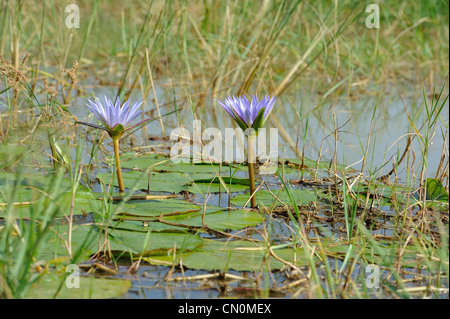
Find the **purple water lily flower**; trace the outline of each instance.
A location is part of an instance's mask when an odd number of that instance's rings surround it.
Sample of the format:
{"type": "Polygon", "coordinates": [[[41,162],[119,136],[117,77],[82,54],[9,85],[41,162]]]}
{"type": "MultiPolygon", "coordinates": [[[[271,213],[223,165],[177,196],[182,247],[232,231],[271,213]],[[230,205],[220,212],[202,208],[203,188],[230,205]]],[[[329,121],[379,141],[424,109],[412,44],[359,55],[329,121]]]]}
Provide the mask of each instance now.
{"type": "Polygon", "coordinates": [[[107,131],[113,141],[114,154],[116,165],[117,176],[120,193],[124,193],[125,189],[120,164],[119,141],[125,131],[143,126],[156,118],[151,118],[140,122],[136,125],[130,126],[130,123],[140,115],[143,111],[139,109],[143,102],[143,101],[136,102],[132,107],[129,100],[122,104],[119,98],[117,98],[115,103],[105,96],[104,98],[105,102],[103,105],[97,97],[94,101],[88,100],[90,104],[86,104],[89,108],[101,122],[103,126],[100,126],[95,124],[77,121],[75,122],[107,131]]]}
{"type": "Polygon", "coordinates": [[[248,128],[252,128],[256,130],[260,129],[264,124],[271,112],[275,103],[276,97],[271,97],[267,95],[259,102],[256,94],[254,94],[250,103],[245,95],[238,97],[235,96],[226,98],[224,102],[218,101],[221,106],[234,118],[239,126],[244,130],[248,128]]]}
{"type": "Polygon", "coordinates": [[[276,98],[275,96],[271,97],[267,95],[259,102],[257,96],[255,93],[250,102],[244,94],[242,97],[228,97],[224,102],[218,101],[221,106],[233,117],[241,129],[245,132],[247,129],[252,128],[257,134],[252,133],[248,135],[248,149],[247,153],[248,157],[249,182],[251,198],[251,207],[256,209],[255,182],[255,177],[254,168],[252,160],[255,153],[253,143],[260,128],[262,128],[273,108],[276,98]]]}
{"type": "Polygon", "coordinates": [[[131,105],[129,100],[122,104],[119,98],[117,98],[115,103],[105,96],[104,99],[105,100],[104,104],[96,97],[94,101],[88,100],[89,104],[86,104],[89,108],[101,122],[104,126],[99,126],[91,123],[81,122],[78,121],[78,123],[107,131],[112,138],[119,138],[124,132],[136,127],[141,126],[151,120],[151,119],[144,120],[133,126],[129,126],[130,123],[140,115],[143,111],[139,109],[143,102],[144,101],[139,101],[132,105],[131,105]]]}

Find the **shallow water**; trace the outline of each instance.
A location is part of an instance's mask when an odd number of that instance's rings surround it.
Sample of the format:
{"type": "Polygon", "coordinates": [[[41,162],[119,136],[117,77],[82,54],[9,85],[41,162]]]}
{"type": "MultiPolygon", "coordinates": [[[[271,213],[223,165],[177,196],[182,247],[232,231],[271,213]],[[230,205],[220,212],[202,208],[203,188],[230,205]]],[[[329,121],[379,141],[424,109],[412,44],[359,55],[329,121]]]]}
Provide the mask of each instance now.
{"type": "MultiPolygon", "coordinates": [[[[292,275],[287,271],[263,272],[259,287],[254,285],[257,274],[247,273],[247,280],[225,280],[221,278],[191,280],[167,281],[166,277],[171,268],[163,266],[153,266],[143,263],[134,275],[126,273],[130,265],[121,265],[119,278],[127,278],[132,280],[132,288],[121,298],[174,298],[265,297],[287,298],[292,297],[308,297],[308,292],[302,292],[300,287],[296,294],[277,291],[275,287],[280,287],[292,281],[292,275]]],[[[328,111],[331,101],[317,105],[320,101],[321,94],[299,94],[293,105],[278,105],[273,114],[277,117],[293,140],[298,141],[299,149],[303,148],[303,137],[307,116],[309,120],[304,156],[316,160],[323,137],[326,136],[322,152],[322,159],[328,161],[333,158],[334,142],[332,116],[328,111]],[[301,105],[303,109],[301,122],[295,113],[301,105]],[[327,117],[327,132],[323,129],[327,117]]],[[[379,110],[376,114],[370,138],[368,161],[366,168],[373,170],[386,164],[376,175],[381,176],[391,170],[392,156],[402,152],[406,144],[405,135],[411,127],[405,112],[402,100],[396,93],[389,92],[381,99],[379,110]]],[[[337,158],[339,163],[354,164],[351,167],[359,171],[368,136],[372,112],[377,102],[379,95],[369,95],[353,99],[337,98],[332,102],[335,106],[337,117],[337,127],[341,127],[337,144],[337,158]]],[[[152,150],[168,153],[173,142],[161,139],[162,133],[159,121],[154,121],[144,129],[121,141],[124,152],[134,150],[148,151],[152,150]]],[[[279,215],[266,218],[264,223],[246,231],[248,237],[262,241],[262,230],[269,232],[272,243],[277,244],[289,243],[295,227],[291,219],[279,215]]],[[[311,240],[331,237],[340,238],[345,236],[345,224],[341,215],[332,222],[325,221],[330,217],[330,212],[319,208],[316,219],[306,227],[307,235],[311,240]]],[[[448,101],[438,122],[434,143],[430,146],[428,160],[428,176],[434,176],[441,156],[444,141],[440,135],[448,123],[448,101]]],[[[389,206],[379,206],[372,219],[374,223],[371,233],[381,238],[394,236],[396,230],[393,221],[394,214],[389,206]]],[[[173,114],[163,120],[166,136],[181,123],[192,132],[192,113],[188,110],[184,110],[177,116],[173,114]]],[[[86,97],[77,97],[68,108],[79,120],[96,123],[96,119],[88,113],[88,109],[85,105],[86,97]]],[[[227,193],[208,195],[206,204],[228,208],[229,197],[227,193]]],[[[179,278],[212,274],[210,271],[184,269],[184,275],[177,266],[170,277],[179,278]]],[[[408,112],[414,113],[422,102],[421,94],[405,97],[408,112]]],[[[280,159],[297,157],[295,153],[284,144],[280,137],[279,154],[280,159]]],[[[90,173],[92,180],[99,173],[112,171],[106,163],[94,166],[90,173]]],[[[274,189],[282,187],[278,177],[270,175],[260,176],[274,189]]],[[[408,171],[404,161],[397,172],[400,184],[406,183],[408,171]]],[[[174,99],[161,86],[157,91],[160,103],[174,99]]],[[[110,140],[106,137],[105,149],[97,159],[102,160],[112,154],[110,140]]],[[[204,128],[213,126],[215,121],[212,113],[206,113],[204,119],[204,128]]],[[[116,89],[104,87],[95,91],[97,96],[114,93],[116,89]]],[[[222,130],[231,125],[230,119],[226,115],[218,117],[224,120],[217,127],[222,130]]],[[[205,197],[191,194],[190,199],[193,203],[204,204],[205,197]]],[[[339,270],[342,266],[342,259],[330,260],[331,268],[339,270]]],[[[420,146],[417,138],[412,146],[416,154],[420,154],[420,146]]],[[[323,280],[327,277],[323,264],[317,269],[323,280]]],[[[412,269],[405,269],[404,279],[413,279],[412,269]]],[[[363,270],[357,265],[351,276],[355,279],[363,270]]],[[[92,223],[93,217],[89,216],[87,220],[76,219],[75,223],[92,223]]],[[[161,114],[172,111],[173,104],[161,108],[161,114]]],[[[89,152],[84,152],[82,160],[83,164],[90,161],[89,152]]],[[[98,182],[93,184],[93,192],[103,192],[98,182]]],[[[414,287],[424,283],[411,281],[407,286],[414,287]]],[[[300,174],[290,174],[289,179],[301,179],[300,174]]],[[[235,177],[247,177],[247,173],[238,171],[235,177]]],[[[87,140],[92,140],[95,132],[90,129],[87,140]]],[[[242,272],[237,272],[230,270],[229,274],[242,276],[242,272]]],[[[416,124],[424,122],[424,116],[419,116],[416,124]]],[[[149,96],[147,108],[154,105],[149,96]]],[[[79,125],[77,133],[85,132],[83,127],[79,125]]],[[[139,98],[138,94],[133,94],[132,101],[139,98]]],[[[202,238],[212,238],[207,234],[202,234],[202,238]]],[[[448,296],[448,291],[438,296],[443,297],[448,296]]],[[[304,178],[307,180],[312,178],[305,173],[304,178]]],[[[423,160],[418,156],[416,165],[423,160]]],[[[230,195],[233,197],[241,193],[237,192],[230,195]]],[[[242,233],[243,229],[232,233],[242,233]]],[[[150,115],[145,113],[144,118],[150,115]]]]}
{"type": "MultiPolygon", "coordinates": [[[[384,88],[380,91],[365,91],[353,93],[351,98],[345,96],[333,98],[328,97],[323,101],[323,94],[303,90],[295,97],[289,97],[289,103],[277,101],[273,112],[301,153],[304,147],[306,157],[314,160],[318,158],[323,138],[324,140],[321,154],[322,161],[332,161],[334,154],[334,126],[331,106],[333,106],[336,116],[336,125],[339,129],[337,145],[337,161],[360,171],[367,142],[370,137],[365,166],[365,175],[372,173],[377,177],[384,175],[392,169],[393,160],[402,154],[406,146],[408,133],[414,133],[405,108],[417,128],[421,128],[426,119],[426,112],[422,109],[417,113],[424,102],[422,90],[412,89],[410,84],[384,88]],[[373,110],[377,107],[371,130],[370,129],[373,110]],[[308,119],[307,135],[305,140],[306,119],[308,119]]],[[[157,150],[162,148],[167,154],[176,141],[161,144],[162,130],[159,121],[153,121],[142,130],[135,131],[131,139],[124,139],[122,143],[124,150],[129,146],[152,147],[157,150]],[[155,136],[156,140],[148,139],[155,136]]],[[[440,161],[444,145],[448,141],[443,138],[449,118],[449,102],[447,101],[437,121],[434,138],[429,146],[428,161],[428,176],[434,177],[440,161]]],[[[225,127],[233,127],[230,119],[215,101],[206,99],[205,108],[210,111],[203,111],[198,119],[201,121],[202,130],[217,126],[224,136],[225,127]],[[219,119],[214,118],[214,112],[219,119]]],[[[172,114],[164,118],[163,122],[165,134],[168,137],[173,129],[184,126],[193,137],[193,120],[190,108],[185,101],[179,101],[177,106],[186,108],[176,115],[172,114]]],[[[96,118],[91,114],[85,104],[87,97],[77,97],[68,108],[79,120],[97,122],[96,118]]],[[[160,108],[161,115],[174,110],[172,92],[166,91],[162,85],[156,88],[159,105],[166,105],[160,108]]],[[[279,159],[298,158],[294,150],[284,142],[280,133],[278,155],[279,159]]],[[[404,159],[396,173],[399,183],[405,183],[411,179],[411,168],[404,159]]],[[[422,146],[419,139],[415,137],[410,148],[416,155],[414,166],[420,166],[423,161],[420,151],[422,146]]],[[[143,115],[142,119],[157,115],[153,96],[149,96],[143,110],[153,110],[143,115]]],[[[116,95],[116,88],[102,87],[94,90],[97,97],[116,95]]],[[[134,101],[142,98],[134,92],[130,99],[134,101]]],[[[447,85],[440,102],[442,102],[448,89],[447,85]]],[[[266,125],[267,129],[274,127],[270,121],[266,125]]],[[[431,104],[431,99],[427,97],[427,103],[431,104]]]]}

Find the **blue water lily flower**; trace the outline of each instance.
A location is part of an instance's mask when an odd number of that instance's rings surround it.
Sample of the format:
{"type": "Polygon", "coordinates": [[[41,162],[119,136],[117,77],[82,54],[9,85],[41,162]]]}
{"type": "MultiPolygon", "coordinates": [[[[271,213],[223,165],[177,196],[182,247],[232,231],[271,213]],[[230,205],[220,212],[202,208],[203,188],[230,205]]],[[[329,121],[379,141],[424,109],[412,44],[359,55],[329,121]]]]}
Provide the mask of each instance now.
{"type": "Polygon", "coordinates": [[[117,176],[120,193],[125,191],[120,164],[119,141],[125,131],[142,126],[156,118],[147,119],[136,124],[130,127],[130,123],[140,115],[143,111],[139,109],[143,102],[143,101],[136,102],[132,107],[128,99],[122,106],[119,98],[117,98],[115,103],[105,96],[105,102],[103,105],[97,97],[94,101],[88,100],[90,104],[86,104],[89,108],[101,122],[103,126],[100,126],[95,124],[77,121],[75,122],[107,131],[113,141],[114,154],[116,163],[117,176]]]}
{"type": "Polygon", "coordinates": [[[89,108],[101,122],[103,126],[95,125],[95,124],[77,121],[79,123],[107,131],[112,138],[120,138],[124,132],[145,124],[153,119],[147,119],[136,124],[130,127],[130,123],[140,115],[143,111],[139,109],[143,102],[144,101],[139,101],[132,105],[131,105],[129,100],[122,104],[119,98],[117,98],[115,103],[105,96],[104,99],[105,100],[104,104],[96,97],[94,101],[88,100],[89,104],[86,104],[89,108]]]}
{"type": "Polygon", "coordinates": [[[251,207],[256,209],[257,205],[256,202],[255,177],[254,168],[252,160],[254,157],[255,151],[253,145],[258,132],[263,126],[271,112],[275,103],[276,97],[271,97],[267,95],[259,102],[257,96],[255,93],[250,102],[244,94],[242,97],[228,97],[224,102],[218,101],[221,106],[233,117],[240,128],[244,131],[250,128],[254,130],[256,134],[252,133],[248,135],[248,151],[247,149],[250,193],[251,207]]]}
{"type": "Polygon", "coordinates": [[[245,95],[238,97],[235,96],[226,98],[224,102],[218,101],[221,106],[235,119],[237,123],[244,131],[248,128],[252,128],[258,131],[263,126],[271,112],[277,97],[271,97],[267,95],[259,102],[256,94],[254,94],[250,103],[245,95]]]}

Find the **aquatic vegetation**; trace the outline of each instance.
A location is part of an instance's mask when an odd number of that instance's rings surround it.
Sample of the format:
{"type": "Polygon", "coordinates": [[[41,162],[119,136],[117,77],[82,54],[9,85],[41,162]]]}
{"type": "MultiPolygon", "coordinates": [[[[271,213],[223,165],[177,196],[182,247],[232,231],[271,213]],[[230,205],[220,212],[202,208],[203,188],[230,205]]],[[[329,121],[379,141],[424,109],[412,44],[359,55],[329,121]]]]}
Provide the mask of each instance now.
{"type": "Polygon", "coordinates": [[[116,103],[104,96],[105,101],[104,105],[97,97],[94,101],[89,100],[89,104],[87,104],[89,108],[101,122],[103,126],[96,125],[91,123],[76,121],[78,123],[106,131],[113,140],[114,150],[114,154],[116,162],[116,169],[119,188],[120,192],[124,192],[124,187],[120,163],[119,140],[125,132],[135,128],[139,128],[153,120],[154,119],[147,119],[131,126],[131,122],[139,116],[143,111],[139,109],[143,102],[144,101],[138,101],[132,107],[129,100],[122,104],[118,96],[115,102],[116,103]]]}
{"type": "Polygon", "coordinates": [[[218,101],[221,106],[231,115],[242,130],[247,133],[248,143],[247,161],[248,167],[250,188],[251,204],[251,208],[256,208],[255,179],[254,167],[255,157],[255,138],[258,134],[259,131],[267,120],[273,108],[276,98],[267,95],[259,101],[255,92],[250,103],[245,95],[238,97],[229,97],[224,100],[224,102],[218,101]]]}
{"type": "Polygon", "coordinates": [[[218,101],[221,106],[231,115],[242,130],[244,130],[251,128],[255,130],[257,135],[258,130],[263,127],[269,116],[272,110],[277,97],[271,97],[267,95],[259,101],[256,94],[254,94],[250,103],[245,95],[238,97],[235,96],[226,98],[224,102],[218,101]]]}
{"type": "Polygon", "coordinates": [[[147,123],[150,119],[141,122],[133,126],[128,125],[144,111],[139,109],[143,102],[144,101],[138,101],[132,107],[129,100],[122,104],[118,96],[115,102],[116,103],[104,96],[105,102],[103,105],[97,97],[94,101],[89,100],[89,104],[87,104],[89,108],[102,123],[104,126],[100,126],[89,123],[78,121],[78,123],[90,126],[107,131],[111,138],[120,138],[123,134],[125,132],[133,128],[147,123]]]}
{"type": "Polygon", "coordinates": [[[0,11],[0,298],[449,298],[448,1],[388,1],[370,5],[380,7],[379,28],[365,25],[370,14],[363,1],[136,1],[123,3],[98,0],[77,2],[69,7],[79,7],[78,27],[72,28],[75,17],[60,0],[30,5],[26,1],[4,1],[0,11]],[[266,143],[266,150],[251,148],[254,140],[263,139],[265,130],[277,130],[277,138],[266,143]],[[179,149],[188,161],[174,162],[171,151],[175,148],[170,131],[178,128],[179,149]],[[241,153],[231,160],[214,154],[228,147],[241,153]],[[278,152],[273,159],[267,145],[274,145],[278,152]],[[260,100],[253,92],[271,92],[260,100]],[[72,279],[78,279],[79,289],[72,289],[72,279]],[[248,149],[241,130],[250,138],[248,149]]]}

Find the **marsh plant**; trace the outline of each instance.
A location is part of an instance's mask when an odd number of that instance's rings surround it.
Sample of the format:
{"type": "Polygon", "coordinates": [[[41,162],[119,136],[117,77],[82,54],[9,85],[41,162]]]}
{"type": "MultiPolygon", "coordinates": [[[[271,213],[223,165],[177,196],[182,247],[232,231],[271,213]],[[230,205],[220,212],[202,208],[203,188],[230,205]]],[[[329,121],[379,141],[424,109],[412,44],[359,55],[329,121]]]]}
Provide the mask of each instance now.
{"type": "Polygon", "coordinates": [[[254,163],[255,155],[255,149],[254,149],[256,137],[268,118],[273,108],[276,98],[267,95],[262,99],[258,101],[257,94],[254,94],[250,102],[246,96],[244,95],[240,97],[229,97],[222,102],[218,101],[221,106],[232,116],[240,128],[246,133],[248,140],[248,148],[247,153],[251,203],[251,208],[256,208],[255,183],[254,163]]]}
{"type": "Polygon", "coordinates": [[[62,1],[42,1],[35,5],[25,1],[1,1],[0,21],[0,298],[46,298],[181,297],[187,291],[181,281],[199,297],[352,298],[449,298],[449,254],[448,191],[449,184],[448,119],[449,22],[448,1],[384,1],[375,6],[362,1],[227,1],[141,1],[117,2],[93,0],[71,5],[62,1]],[[261,140],[270,126],[270,146],[276,146],[275,171],[262,177],[261,140]],[[80,289],[65,289],[63,274],[68,264],[80,265],[80,289]],[[95,134],[84,135],[72,125],[85,101],[94,121],[77,122],[95,129],[95,134]],[[202,124],[193,124],[193,135],[179,130],[183,143],[170,143],[166,132],[192,122],[205,123],[205,130],[197,136],[202,124]],[[171,156],[176,147],[189,150],[192,161],[176,163],[171,156]],[[377,288],[367,283],[373,264],[378,271],[377,288]],[[86,94],[109,92],[87,102],[86,94]],[[115,153],[111,172],[103,165],[115,153]],[[122,273],[127,264],[138,280],[122,273]],[[155,115],[159,124],[144,126],[153,119],[140,121],[155,115]],[[220,141],[220,154],[216,162],[214,146],[220,141]],[[233,159],[229,141],[241,157],[233,159]],[[271,92],[261,100],[253,92],[271,92]],[[131,134],[142,127],[139,136],[131,134]]]}
{"type": "Polygon", "coordinates": [[[119,141],[124,133],[130,130],[139,128],[153,120],[153,118],[144,120],[134,125],[129,124],[138,117],[144,110],[138,110],[143,103],[143,101],[139,101],[132,105],[131,105],[129,100],[122,104],[118,96],[115,102],[105,96],[104,99],[104,104],[97,98],[93,101],[89,100],[88,108],[92,111],[102,124],[101,126],[95,124],[78,121],[76,122],[78,123],[106,131],[113,140],[114,153],[119,190],[122,194],[125,190],[122,175],[120,161],[119,141]]]}

